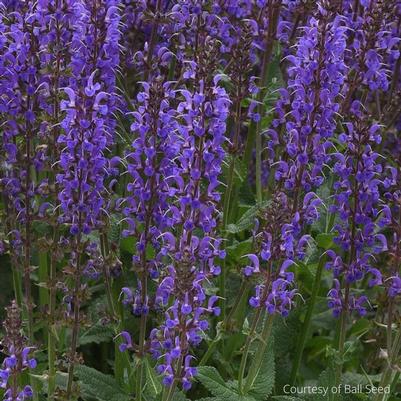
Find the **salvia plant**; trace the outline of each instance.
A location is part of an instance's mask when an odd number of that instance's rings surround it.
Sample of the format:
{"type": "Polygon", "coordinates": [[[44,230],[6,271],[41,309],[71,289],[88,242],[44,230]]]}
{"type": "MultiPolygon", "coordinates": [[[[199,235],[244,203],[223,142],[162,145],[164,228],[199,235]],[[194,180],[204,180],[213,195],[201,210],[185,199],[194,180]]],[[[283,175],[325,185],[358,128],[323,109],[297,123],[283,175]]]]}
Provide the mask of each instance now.
{"type": "Polygon", "coordinates": [[[6,401],[265,401],[369,401],[401,401],[401,1],[393,0],[0,0],[0,295],[2,327],[0,331],[0,397],[6,401]]]}

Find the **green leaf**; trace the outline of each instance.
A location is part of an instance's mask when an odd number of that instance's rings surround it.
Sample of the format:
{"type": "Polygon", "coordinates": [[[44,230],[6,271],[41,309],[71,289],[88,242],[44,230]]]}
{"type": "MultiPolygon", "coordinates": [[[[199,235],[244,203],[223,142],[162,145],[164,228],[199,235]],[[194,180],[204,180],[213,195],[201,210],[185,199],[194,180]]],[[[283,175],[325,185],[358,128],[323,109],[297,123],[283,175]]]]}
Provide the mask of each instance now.
{"type": "Polygon", "coordinates": [[[238,394],[232,389],[227,387],[226,383],[220,375],[218,371],[213,367],[202,366],[198,368],[198,373],[197,377],[202,384],[215,396],[224,401],[226,400],[229,401],[236,397],[238,394]]]}
{"type": "Polygon", "coordinates": [[[316,236],[316,240],[318,247],[319,247],[326,250],[333,248],[335,245],[333,241],[336,235],[335,233],[321,233],[316,236]]]}
{"type": "Polygon", "coordinates": [[[89,397],[102,401],[130,401],[131,397],[121,388],[113,377],[102,373],[92,368],[82,365],[76,366],[76,373],[81,385],[82,396],[89,397]]]}
{"type": "Polygon", "coordinates": [[[93,343],[97,344],[110,341],[113,338],[114,334],[113,330],[109,326],[105,326],[99,323],[97,323],[84,332],[81,336],[79,340],[79,344],[82,345],[93,343]]]}
{"type": "Polygon", "coordinates": [[[180,391],[176,390],[172,399],[174,401],[189,401],[184,394],[180,391]]]}
{"type": "Polygon", "coordinates": [[[227,382],[222,378],[217,370],[214,367],[202,366],[198,368],[198,372],[197,379],[216,397],[215,401],[255,401],[254,397],[244,396],[240,395],[236,390],[237,385],[234,384],[237,382],[227,382]]]}
{"type": "Polygon", "coordinates": [[[261,211],[269,205],[270,201],[264,201],[264,202],[251,206],[241,217],[235,224],[229,224],[227,227],[227,233],[235,234],[251,228],[255,222],[255,217],[259,216],[261,211]]]}
{"type": "Polygon", "coordinates": [[[119,216],[113,215],[112,215],[110,220],[110,224],[109,237],[112,242],[118,243],[120,239],[121,231],[121,225],[120,218],[117,217],[119,216]]]}
{"type": "Polygon", "coordinates": [[[51,233],[51,226],[48,224],[44,222],[38,221],[33,221],[32,224],[32,229],[37,233],[41,235],[43,235],[51,233]]]}
{"type": "Polygon", "coordinates": [[[205,397],[207,398],[202,398],[195,401],[218,401],[218,398],[212,397],[205,397]]]}
{"type": "Polygon", "coordinates": [[[307,342],[306,347],[308,350],[308,361],[310,361],[325,353],[326,348],[332,344],[333,340],[330,336],[314,336],[316,337],[311,337],[307,342]]]}
{"type": "Polygon", "coordinates": [[[369,320],[365,318],[364,318],[357,320],[350,330],[349,335],[354,335],[358,337],[368,332],[372,327],[373,323],[369,320]]]}
{"type": "Polygon", "coordinates": [[[226,178],[226,182],[228,182],[229,176],[231,171],[230,171],[233,161],[234,163],[233,177],[235,186],[237,186],[241,184],[246,179],[247,175],[247,167],[239,158],[235,158],[235,160],[233,160],[233,156],[232,155],[228,155],[225,160],[225,162],[223,166],[223,174],[226,178]]]}
{"type": "Polygon", "coordinates": [[[267,398],[271,393],[273,389],[275,382],[275,372],[274,349],[274,337],[270,336],[265,352],[263,360],[258,374],[250,390],[250,394],[259,400],[263,400],[267,398]]]}
{"type": "MultiPolygon", "coordinates": [[[[61,372],[57,371],[55,377],[56,387],[61,389],[64,390],[67,388],[68,374],[64,372],[61,372]]],[[[38,375],[32,374],[30,372],[29,376],[30,376],[41,382],[43,385],[44,390],[47,391],[48,387],[49,377],[47,374],[38,375]]]]}
{"type": "Polygon", "coordinates": [[[146,379],[146,389],[150,394],[151,396],[155,397],[162,392],[162,384],[154,369],[151,365],[148,359],[145,359],[146,379]]]}
{"type": "MultiPolygon", "coordinates": [[[[323,371],[319,377],[317,384],[317,386],[326,388],[331,389],[335,384],[336,377],[335,370],[332,365],[327,368],[327,369],[323,371]]],[[[318,394],[313,397],[312,398],[313,401],[327,401],[327,395],[325,396],[322,394],[318,394]]]]}
{"type": "Polygon", "coordinates": [[[135,241],[134,237],[130,236],[131,237],[122,238],[120,242],[120,249],[130,254],[133,254],[135,250],[135,241]]]}
{"type": "Polygon", "coordinates": [[[245,254],[251,253],[252,247],[252,239],[247,239],[247,240],[240,242],[236,241],[231,245],[227,247],[226,246],[227,256],[228,260],[234,264],[234,263],[239,261],[245,254]]]}
{"type": "Polygon", "coordinates": [[[377,383],[380,382],[381,376],[381,374],[373,375],[367,375],[361,374],[354,372],[344,372],[343,375],[343,382],[354,386],[361,385],[369,385],[367,384],[373,385],[373,383],[377,383]]]}

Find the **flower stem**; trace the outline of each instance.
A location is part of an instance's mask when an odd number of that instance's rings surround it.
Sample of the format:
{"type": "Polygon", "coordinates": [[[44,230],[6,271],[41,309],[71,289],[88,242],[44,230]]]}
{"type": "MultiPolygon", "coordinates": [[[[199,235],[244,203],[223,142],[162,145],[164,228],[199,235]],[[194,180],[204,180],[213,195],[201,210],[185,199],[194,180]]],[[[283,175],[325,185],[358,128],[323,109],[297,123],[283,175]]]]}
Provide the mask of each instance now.
{"type": "Polygon", "coordinates": [[[178,362],[176,375],[171,386],[165,389],[164,393],[163,391],[162,401],[171,401],[173,400],[173,396],[178,383],[178,379],[176,378],[179,378],[181,374],[183,361],[183,356],[181,356],[178,362]]]}
{"type": "Polygon", "coordinates": [[[136,401],[142,401],[142,395],[143,373],[143,362],[145,342],[147,315],[147,314],[142,312],[141,317],[140,325],[139,342],[139,348],[140,346],[139,354],[137,374],[136,385],[136,401]]]}
{"type": "Polygon", "coordinates": [[[249,370],[243,392],[243,394],[247,394],[252,387],[259,373],[263,360],[266,348],[268,344],[268,341],[272,332],[274,318],[274,314],[272,315],[268,315],[264,323],[264,327],[260,336],[259,340],[261,344],[258,348],[254,359],[253,360],[249,370]]]}
{"type": "MultiPolygon", "coordinates": [[[[31,272],[32,242],[32,198],[31,191],[32,183],[34,180],[32,176],[32,157],[31,153],[32,149],[32,132],[34,129],[30,123],[26,120],[25,127],[25,133],[26,137],[25,144],[25,175],[24,192],[25,214],[25,228],[24,251],[23,276],[24,290],[24,300],[27,312],[28,324],[28,336],[31,344],[34,344],[34,331],[33,327],[34,323],[33,314],[33,307],[31,278],[30,276],[31,272]]],[[[33,106],[34,100],[29,94],[26,101],[27,103],[26,107],[29,111],[33,106]]]]}
{"type": "Polygon", "coordinates": [[[247,337],[245,345],[240,364],[238,380],[238,388],[241,394],[242,393],[243,383],[245,374],[245,370],[249,353],[250,351],[250,347],[253,341],[256,330],[262,314],[262,309],[260,306],[255,313],[250,331],[247,337]]]}
{"type": "MultiPolygon", "coordinates": [[[[221,323],[221,327],[220,329],[223,334],[226,331],[240,304],[244,294],[245,294],[249,286],[247,282],[243,281],[236,297],[233,307],[228,315],[224,319],[221,323]]],[[[213,353],[215,348],[220,341],[222,336],[217,335],[213,341],[209,344],[207,352],[204,355],[198,365],[199,366],[204,366],[207,362],[213,353]]]]}
{"type": "Polygon", "coordinates": [[[70,358],[69,363],[67,385],[66,395],[67,401],[71,399],[76,355],[76,351],[78,346],[78,338],[80,326],[80,297],[81,275],[81,248],[82,247],[81,240],[81,234],[78,234],[76,249],[77,248],[76,262],[76,266],[73,297],[74,307],[73,325],[71,345],[70,348],[70,358]]]}
{"type": "Polygon", "coordinates": [[[113,322],[113,326],[116,319],[116,315],[113,297],[111,279],[109,267],[110,261],[110,256],[108,239],[106,234],[102,233],[100,237],[101,250],[104,262],[103,265],[103,276],[104,274],[106,293],[109,312],[113,322]]]}
{"type": "Polygon", "coordinates": [[[12,269],[13,287],[16,301],[18,306],[21,307],[22,303],[23,296],[22,291],[22,285],[20,272],[19,272],[16,264],[13,264],[12,269]]]}
{"type": "MultiPolygon", "coordinates": [[[[53,238],[51,252],[49,260],[49,293],[48,298],[49,306],[48,329],[48,401],[55,401],[56,379],[57,336],[56,333],[56,305],[57,301],[56,296],[57,290],[56,285],[57,277],[57,261],[56,250],[59,240],[59,229],[57,223],[53,228],[53,238]]],[[[56,35],[56,44],[55,65],[52,89],[54,98],[53,113],[54,120],[58,123],[60,111],[60,102],[59,95],[61,66],[63,55],[61,50],[61,31],[62,29],[60,20],[57,17],[55,21],[56,35]]],[[[59,153],[57,147],[57,142],[59,134],[58,124],[55,124],[50,139],[49,148],[52,149],[52,161],[55,162],[59,157],[59,153]]],[[[64,0],[55,0],[55,10],[59,11],[64,4],[64,0]]],[[[49,173],[50,183],[55,186],[55,174],[53,170],[49,173]]],[[[58,216],[58,211],[55,215],[58,216]]]]}
{"type": "Polygon", "coordinates": [[[339,385],[341,381],[342,371],[343,366],[344,348],[345,343],[346,335],[348,312],[349,297],[350,291],[350,286],[348,282],[345,288],[344,305],[341,314],[339,326],[338,341],[338,348],[340,359],[341,359],[337,366],[335,376],[335,385],[339,385]]]}
{"type": "MultiPolygon", "coordinates": [[[[57,266],[56,253],[53,248],[50,258],[49,273],[49,307],[48,336],[48,363],[49,367],[48,390],[48,400],[50,401],[54,400],[54,394],[56,386],[55,379],[56,381],[56,346],[57,342],[55,322],[56,320],[55,313],[56,315],[56,282],[57,266]]],[[[57,246],[59,235],[58,228],[54,226],[54,230],[52,246],[57,246]]]]}
{"type": "Polygon", "coordinates": [[[311,320],[320,288],[322,273],[324,266],[326,262],[327,258],[326,253],[320,258],[316,273],[311,296],[301,332],[295,355],[294,362],[292,369],[290,380],[290,384],[295,385],[297,375],[301,362],[306,340],[310,327],[311,320]]]}
{"type": "Polygon", "coordinates": [[[391,297],[389,300],[388,314],[387,317],[387,333],[386,331],[387,337],[387,350],[390,350],[392,345],[392,326],[393,304],[393,300],[391,297]]]}
{"type": "MultiPolygon", "coordinates": [[[[49,304],[49,289],[42,285],[48,283],[48,251],[43,251],[38,254],[39,263],[38,274],[39,282],[42,284],[39,288],[39,304],[41,309],[45,310],[49,304]]],[[[48,336],[48,328],[44,325],[43,330],[44,341],[46,341],[48,336]]]]}
{"type": "MultiPolygon", "coordinates": [[[[272,57],[274,41],[276,34],[279,18],[281,4],[280,0],[271,5],[269,9],[269,27],[266,42],[266,49],[263,55],[260,80],[262,88],[260,90],[257,96],[257,113],[260,115],[263,109],[264,88],[266,85],[268,76],[271,57],[272,57]]],[[[261,124],[262,120],[260,117],[256,124],[255,137],[255,143],[256,175],[256,198],[258,203],[262,202],[263,198],[262,187],[262,126],[261,124]]]]}

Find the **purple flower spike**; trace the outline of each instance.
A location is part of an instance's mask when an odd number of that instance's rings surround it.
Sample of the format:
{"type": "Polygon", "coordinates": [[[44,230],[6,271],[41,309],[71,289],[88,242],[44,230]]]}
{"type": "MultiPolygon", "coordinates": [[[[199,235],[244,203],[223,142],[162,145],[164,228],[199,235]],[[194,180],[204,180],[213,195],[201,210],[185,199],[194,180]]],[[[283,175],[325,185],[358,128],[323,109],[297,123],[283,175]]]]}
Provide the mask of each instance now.
{"type": "Polygon", "coordinates": [[[26,339],[21,333],[22,322],[21,321],[21,313],[15,301],[6,310],[7,316],[3,326],[5,330],[5,335],[2,340],[3,352],[6,356],[0,369],[0,387],[5,389],[5,401],[21,400],[26,400],[33,397],[33,393],[30,386],[26,386],[21,390],[18,385],[20,377],[26,369],[35,369],[37,365],[35,358],[30,358],[35,348],[26,346],[26,339]]]}

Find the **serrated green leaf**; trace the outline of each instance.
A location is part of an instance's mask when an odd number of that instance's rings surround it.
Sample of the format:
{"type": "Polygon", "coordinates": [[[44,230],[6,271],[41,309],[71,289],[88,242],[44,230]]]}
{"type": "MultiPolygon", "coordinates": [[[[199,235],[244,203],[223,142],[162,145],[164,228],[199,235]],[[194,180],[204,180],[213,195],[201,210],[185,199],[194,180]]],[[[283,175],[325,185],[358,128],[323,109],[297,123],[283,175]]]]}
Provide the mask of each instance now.
{"type": "Polygon", "coordinates": [[[343,382],[352,385],[356,386],[359,385],[366,385],[380,382],[381,376],[381,374],[373,375],[369,375],[361,374],[354,372],[347,372],[343,373],[343,382]]]}
{"type": "Polygon", "coordinates": [[[202,398],[195,401],[218,401],[218,398],[212,397],[205,397],[207,398],[202,398]]]}
{"type": "Polygon", "coordinates": [[[175,401],[189,401],[186,397],[182,392],[176,390],[174,394],[173,399],[175,401]]]}
{"type": "MultiPolygon", "coordinates": [[[[336,375],[333,366],[329,366],[327,369],[322,372],[318,379],[317,386],[326,388],[330,389],[334,386],[335,386],[336,375]]],[[[314,401],[327,401],[327,395],[325,396],[322,394],[317,394],[311,398],[314,401]]]]}
{"type": "Polygon", "coordinates": [[[252,246],[252,239],[247,239],[247,240],[240,242],[234,242],[234,244],[227,247],[226,246],[227,256],[228,260],[229,260],[234,263],[239,261],[240,258],[245,255],[251,252],[252,246]]]}
{"type": "Polygon", "coordinates": [[[357,320],[350,330],[349,336],[350,335],[354,335],[358,337],[368,332],[372,327],[373,323],[372,321],[365,318],[364,318],[357,320]]]}
{"type": "Polygon", "coordinates": [[[259,400],[265,400],[271,393],[273,389],[275,382],[275,373],[274,350],[274,337],[270,336],[268,344],[266,348],[263,360],[258,374],[250,390],[250,394],[255,398],[259,400]]]}
{"type": "Polygon", "coordinates": [[[148,359],[145,359],[146,379],[146,390],[154,397],[155,397],[162,392],[162,384],[154,369],[150,364],[148,359]]]}
{"type": "Polygon", "coordinates": [[[229,401],[238,396],[238,393],[231,388],[227,387],[226,383],[220,375],[218,371],[214,367],[202,366],[199,369],[197,377],[202,384],[215,396],[224,401],[229,401]]]}
{"type": "Polygon", "coordinates": [[[255,218],[259,215],[261,211],[269,205],[270,201],[264,201],[264,202],[251,206],[240,218],[237,223],[233,224],[229,224],[227,227],[227,233],[235,234],[251,228],[255,223],[255,218]]]}
{"type": "Polygon", "coordinates": [[[336,235],[335,233],[321,233],[316,236],[316,240],[318,247],[326,250],[330,249],[335,246],[334,241],[333,241],[336,235]]]}
{"type": "Polygon", "coordinates": [[[332,338],[328,336],[318,336],[314,337],[311,337],[307,342],[306,347],[308,350],[308,356],[307,354],[308,361],[310,361],[325,352],[326,348],[332,344],[332,338]]]}
{"type": "Polygon", "coordinates": [[[120,241],[121,228],[121,224],[117,216],[113,215],[112,216],[110,220],[110,224],[109,237],[112,242],[118,243],[119,239],[120,241]]]}
{"type": "Polygon", "coordinates": [[[88,330],[84,331],[79,340],[79,344],[82,345],[93,343],[98,344],[109,341],[113,338],[114,334],[113,330],[108,326],[103,325],[98,323],[89,328],[88,330]]]}
{"type": "MultiPolygon", "coordinates": [[[[55,381],[56,383],[56,387],[65,390],[67,386],[68,376],[68,374],[64,372],[56,372],[55,381]]],[[[48,374],[37,375],[29,373],[29,377],[30,376],[41,382],[43,385],[44,390],[47,391],[48,387],[49,378],[48,374]]]]}
{"type": "Polygon", "coordinates": [[[131,397],[122,389],[120,387],[116,381],[112,376],[104,374],[92,368],[82,365],[76,366],[76,374],[80,382],[81,389],[83,396],[91,397],[100,401],[130,401],[131,397]]]}
{"type": "Polygon", "coordinates": [[[133,254],[135,250],[135,240],[131,235],[130,237],[122,238],[120,242],[120,249],[130,254],[133,254]]]}
{"type": "Polygon", "coordinates": [[[200,382],[216,397],[215,401],[256,401],[254,397],[240,395],[236,390],[237,385],[235,385],[235,382],[227,382],[222,378],[217,370],[214,367],[202,366],[198,368],[199,370],[197,377],[200,382]]]}
{"type": "Polygon", "coordinates": [[[241,184],[246,179],[247,175],[247,167],[239,158],[235,158],[235,160],[234,160],[232,155],[227,155],[223,168],[223,174],[226,178],[227,181],[229,176],[231,172],[230,169],[232,166],[233,161],[234,163],[234,167],[233,174],[234,184],[237,186],[241,184]]]}

